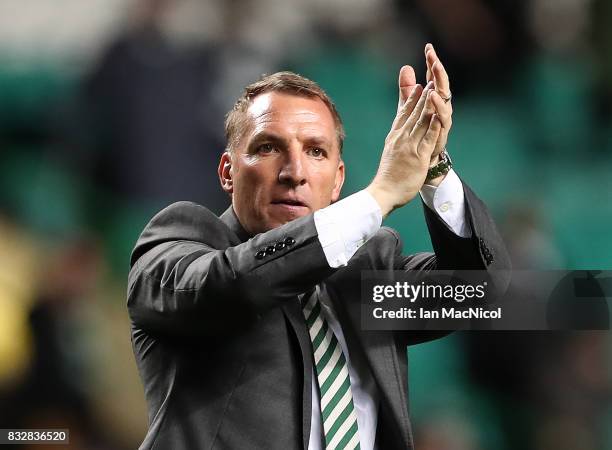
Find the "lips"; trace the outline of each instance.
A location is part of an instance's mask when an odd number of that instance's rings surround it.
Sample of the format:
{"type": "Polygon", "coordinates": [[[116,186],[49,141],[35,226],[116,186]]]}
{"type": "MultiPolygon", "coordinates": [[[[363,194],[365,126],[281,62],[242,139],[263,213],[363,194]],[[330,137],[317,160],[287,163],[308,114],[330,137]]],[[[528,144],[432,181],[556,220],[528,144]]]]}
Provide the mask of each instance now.
{"type": "Polygon", "coordinates": [[[272,204],[285,205],[289,206],[302,207],[307,207],[306,203],[299,199],[293,198],[281,198],[283,199],[279,199],[272,201],[272,204]]]}
{"type": "Polygon", "coordinates": [[[296,218],[301,217],[309,213],[310,209],[304,201],[299,198],[293,197],[285,197],[276,199],[271,202],[271,206],[276,213],[277,217],[282,218],[283,221],[292,220],[296,218]]]}

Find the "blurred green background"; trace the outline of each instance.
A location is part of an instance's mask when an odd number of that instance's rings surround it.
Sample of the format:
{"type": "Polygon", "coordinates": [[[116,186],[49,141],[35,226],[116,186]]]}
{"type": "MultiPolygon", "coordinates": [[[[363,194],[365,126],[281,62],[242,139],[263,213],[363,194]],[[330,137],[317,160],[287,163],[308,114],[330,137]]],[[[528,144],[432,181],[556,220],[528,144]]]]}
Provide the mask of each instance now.
{"type": "MultiPolygon", "coordinates": [[[[457,172],[489,206],[503,234],[517,269],[612,269],[612,62],[612,4],[604,0],[527,0],[521,1],[451,0],[285,0],[118,0],[4,1],[0,3],[0,101],[0,427],[70,427],[72,448],[125,449],[138,447],[147,428],[144,398],[131,352],[125,294],[129,254],[140,231],[154,213],[175,200],[194,200],[219,213],[229,205],[214,172],[224,145],[222,126],[224,116],[247,83],[276,70],[293,70],[320,83],[336,102],[345,124],[346,195],[363,188],[372,178],[397,105],[397,74],[403,63],[412,65],[424,83],[424,43],[433,42],[450,75],[454,109],[453,126],[448,145],[457,172]]],[[[410,349],[410,405],[418,450],[509,449],[612,449],[612,352],[609,332],[559,333],[461,333],[410,349]]],[[[431,249],[419,202],[413,202],[390,217],[386,224],[400,230],[406,253],[431,249]]]]}

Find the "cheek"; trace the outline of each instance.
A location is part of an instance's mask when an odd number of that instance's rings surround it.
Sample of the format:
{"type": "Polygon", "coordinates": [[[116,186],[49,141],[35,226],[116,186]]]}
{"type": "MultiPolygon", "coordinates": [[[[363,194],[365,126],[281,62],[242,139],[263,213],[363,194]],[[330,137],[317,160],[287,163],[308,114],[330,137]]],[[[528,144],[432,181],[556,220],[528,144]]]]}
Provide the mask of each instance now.
{"type": "Polygon", "coordinates": [[[331,201],[335,185],[336,175],[336,170],[326,169],[328,170],[321,170],[317,171],[316,176],[314,177],[316,189],[316,197],[319,203],[318,207],[324,207],[329,205],[331,201]]]}
{"type": "Polygon", "coordinates": [[[241,168],[241,172],[235,181],[235,188],[241,197],[240,202],[244,204],[253,203],[257,206],[263,195],[265,194],[266,188],[270,181],[266,171],[263,167],[255,166],[249,166],[241,168]]]}

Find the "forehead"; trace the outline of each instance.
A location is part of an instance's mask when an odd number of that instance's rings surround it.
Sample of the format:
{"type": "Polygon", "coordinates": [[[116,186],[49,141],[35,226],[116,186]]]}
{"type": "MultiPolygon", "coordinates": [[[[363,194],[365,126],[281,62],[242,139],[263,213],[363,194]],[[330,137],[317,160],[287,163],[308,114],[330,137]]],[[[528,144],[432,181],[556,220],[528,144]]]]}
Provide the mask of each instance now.
{"type": "Polygon", "coordinates": [[[306,97],[276,92],[269,92],[256,96],[247,110],[249,128],[252,134],[256,134],[261,131],[266,130],[296,134],[315,134],[319,137],[329,139],[337,146],[335,123],[331,112],[325,103],[318,97],[306,97]]]}

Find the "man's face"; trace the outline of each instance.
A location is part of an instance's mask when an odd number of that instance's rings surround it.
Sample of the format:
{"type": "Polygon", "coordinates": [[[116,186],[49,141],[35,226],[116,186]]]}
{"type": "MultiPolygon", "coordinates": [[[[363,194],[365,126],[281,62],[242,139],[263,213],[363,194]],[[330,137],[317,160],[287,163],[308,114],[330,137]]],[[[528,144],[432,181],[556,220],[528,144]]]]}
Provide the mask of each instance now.
{"type": "Polygon", "coordinates": [[[255,97],[247,112],[248,126],[241,140],[230,156],[227,152],[222,156],[219,168],[219,175],[223,189],[231,194],[233,207],[243,227],[252,235],[272,229],[327,206],[338,199],[344,179],[344,164],[340,157],[340,151],[333,116],[323,101],[318,98],[308,98],[277,92],[268,92],[255,97]]]}

